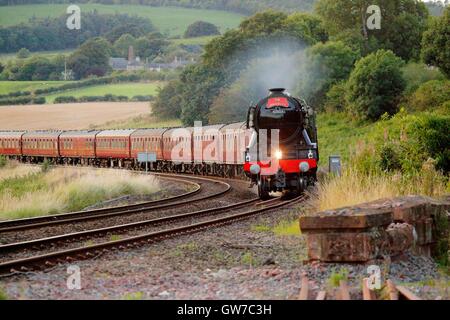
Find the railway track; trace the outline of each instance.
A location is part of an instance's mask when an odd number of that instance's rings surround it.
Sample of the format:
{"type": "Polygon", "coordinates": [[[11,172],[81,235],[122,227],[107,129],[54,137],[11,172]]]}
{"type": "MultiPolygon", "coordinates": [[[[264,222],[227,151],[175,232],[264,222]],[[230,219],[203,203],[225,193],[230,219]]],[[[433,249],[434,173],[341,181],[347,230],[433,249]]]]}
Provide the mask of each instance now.
{"type": "Polygon", "coordinates": [[[91,258],[112,250],[131,248],[151,243],[184,234],[193,233],[210,228],[228,224],[248,218],[255,215],[297,203],[304,200],[304,195],[290,200],[284,200],[274,199],[264,202],[254,199],[245,201],[225,207],[209,209],[168,217],[138,222],[134,224],[124,225],[63,235],[56,237],[44,238],[26,242],[9,244],[0,247],[1,252],[19,252],[23,250],[35,251],[40,248],[51,248],[57,250],[25,257],[18,257],[0,263],[0,273],[11,273],[51,267],[58,263],[71,262],[77,260],[91,258]],[[145,228],[150,225],[166,224],[179,220],[203,217],[212,215],[223,215],[196,222],[184,223],[179,226],[166,228],[159,230],[141,233],[121,239],[92,244],[66,249],[58,250],[58,246],[64,245],[68,241],[77,241],[124,230],[145,228]],[[237,213],[233,212],[236,208],[243,211],[237,213]]]}
{"type": "MultiPolygon", "coordinates": [[[[397,285],[391,280],[387,280],[380,290],[371,290],[368,285],[369,278],[364,278],[361,285],[362,289],[361,296],[362,294],[362,300],[423,300],[406,287],[397,285]]],[[[346,280],[340,280],[339,287],[334,290],[319,290],[316,294],[310,290],[309,282],[310,282],[306,275],[302,275],[301,288],[299,296],[299,300],[352,300],[352,296],[348,284],[346,280]]]]}
{"type": "Polygon", "coordinates": [[[66,224],[117,216],[121,216],[134,214],[142,212],[148,212],[163,209],[177,207],[200,201],[203,201],[223,195],[231,190],[231,185],[225,182],[215,179],[199,177],[193,177],[192,180],[212,183],[221,185],[223,188],[217,192],[209,193],[205,191],[199,183],[191,181],[168,174],[155,174],[158,176],[181,183],[189,184],[194,186],[194,190],[175,196],[159,200],[145,202],[137,204],[117,207],[67,213],[29,218],[4,221],[0,222],[0,234],[5,232],[20,231],[62,224],[66,224]],[[200,197],[194,197],[202,192],[207,194],[200,197]],[[180,201],[175,201],[189,197],[191,199],[180,201]]]}

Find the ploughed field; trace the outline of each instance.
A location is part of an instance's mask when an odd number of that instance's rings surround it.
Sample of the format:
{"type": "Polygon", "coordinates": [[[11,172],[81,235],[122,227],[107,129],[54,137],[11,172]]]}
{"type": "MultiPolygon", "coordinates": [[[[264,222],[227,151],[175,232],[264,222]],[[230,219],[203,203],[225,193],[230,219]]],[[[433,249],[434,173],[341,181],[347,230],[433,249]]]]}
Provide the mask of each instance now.
{"type": "Polygon", "coordinates": [[[33,130],[56,129],[72,130],[75,129],[86,129],[95,126],[101,125],[110,121],[117,121],[124,120],[146,114],[150,111],[148,102],[97,102],[93,103],[77,103],[42,105],[28,105],[0,107],[0,128],[3,130],[33,130]]]}

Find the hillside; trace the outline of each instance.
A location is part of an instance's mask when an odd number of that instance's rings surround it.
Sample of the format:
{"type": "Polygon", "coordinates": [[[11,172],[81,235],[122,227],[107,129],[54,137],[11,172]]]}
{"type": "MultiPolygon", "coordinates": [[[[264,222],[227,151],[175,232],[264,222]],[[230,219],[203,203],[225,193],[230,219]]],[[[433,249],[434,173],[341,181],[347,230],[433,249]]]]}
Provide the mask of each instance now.
{"type": "MultiPolygon", "coordinates": [[[[134,5],[113,5],[91,4],[83,4],[81,7],[82,12],[88,12],[96,10],[101,14],[113,14],[117,13],[133,15],[149,18],[156,27],[163,33],[173,36],[181,36],[185,31],[188,25],[200,19],[214,24],[218,26],[221,32],[238,26],[243,17],[241,14],[227,12],[214,10],[194,9],[170,7],[154,7],[134,5]]],[[[65,14],[67,5],[63,4],[32,4],[28,5],[5,6],[0,9],[0,26],[7,26],[16,25],[20,23],[26,23],[30,18],[35,17],[39,18],[48,17],[58,17],[65,14]]]]}
{"type": "MultiPolygon", "coordinates": [[[[315,0],[251,0],[229,1],[199,0],[139,0],[140,4],[154,7],[169,6],[173,6],[186,8],[209,9],[221,10],[235,12],[245,14],[252,14],[258,11],[269,8],[273,8],[278,10],[293,11],[311,11],[313,7],[315,0]]],[[[0,5],[24,4],[29,3],[72,3],[68,0],[0,0],[0,5]]],[[[92,1],[82,0],[77,3],[92,2],[103,4],[110,4],[111,0],[100,0],[92,1]]],[[[130,4],[131,0],[115,0],[114,3],[123,4],[130,4]]]]}

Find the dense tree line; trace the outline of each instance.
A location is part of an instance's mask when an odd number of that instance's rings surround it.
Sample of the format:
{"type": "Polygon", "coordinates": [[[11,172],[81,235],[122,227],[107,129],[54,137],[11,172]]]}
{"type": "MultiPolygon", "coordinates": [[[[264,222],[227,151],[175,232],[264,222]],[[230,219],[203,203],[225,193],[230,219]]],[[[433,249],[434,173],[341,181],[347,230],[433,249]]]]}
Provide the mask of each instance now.
{"type": "Polygon", "coordinates": [[[41,51],[58,50],[75,48],[93,37],[102,36],[106,38],[110,41],[115,41],[123,34],[128,33],[136,37],[143,36],[155,30],[149,19],[123,14],[98,14],[96,11],[84,13],[83,19],[83,27],[79,30],[69,30],[66,26],[66,22],[67,16],[64,15],[58,18],[46,18],[42,19],[34,18],[30,19],[29,23],[6,27],[0,27],[0,53],[5,53],[16,52],[21,49],[25,48],[31,51],[41,51]]]}

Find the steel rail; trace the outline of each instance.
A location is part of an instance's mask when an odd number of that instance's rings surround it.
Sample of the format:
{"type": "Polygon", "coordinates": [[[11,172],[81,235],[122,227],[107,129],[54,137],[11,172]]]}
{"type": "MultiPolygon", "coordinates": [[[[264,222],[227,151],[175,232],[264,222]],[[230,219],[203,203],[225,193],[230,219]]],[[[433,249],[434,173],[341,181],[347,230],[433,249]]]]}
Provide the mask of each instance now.
{"type": "Polygon", "coordinates": [[[129,248],[151,243],[182,234],[194,233],[211,227],[215,227],[246,219],[254,215],[296,203],[305,200],[304,195],[299,197],[273,205],[264,206],[264,207],[209,220],[178,227],[143,234],[126,238],[92,245],[69,249],[59,251],[0,263],[0,273],[5,273],[17,271],[27,271],[37,266],[41,267],[42,263],[46,267],[55,266],[53,261],[60,262],[70,262],[79,259],[83,259],[90,258],[108,251],[112,250],[129,248]]]}
{"type": "MultiPolygon", "coordinates": [[[[149,212],[161,209],[170,208],[188,204],[221,196],[231,190],[231,185],[222,181],[219,181],[211,179],[201,178],[201,179],[224,185],[225,189],[215,193],[199,198],[165,204],[159,204],[161,200],[163,202],[171,201],[189,196],[192,196],[200,192],[202,189],[200,185],[194,190],[187,193],[170,198],[132,205],[92,210],[90,211],[83,211],[60,214],[49,216],[43,216],[39,217],[5,221],[0,223],[0,233],[24,230],[61,224],[66,224],[116,216],[125,215],[143,212],[149,212]]],[[[195,179],[200,179],[196,177],[195,179]]],[[[190,181],[182,180],[188,182],[190,181]]]]}

